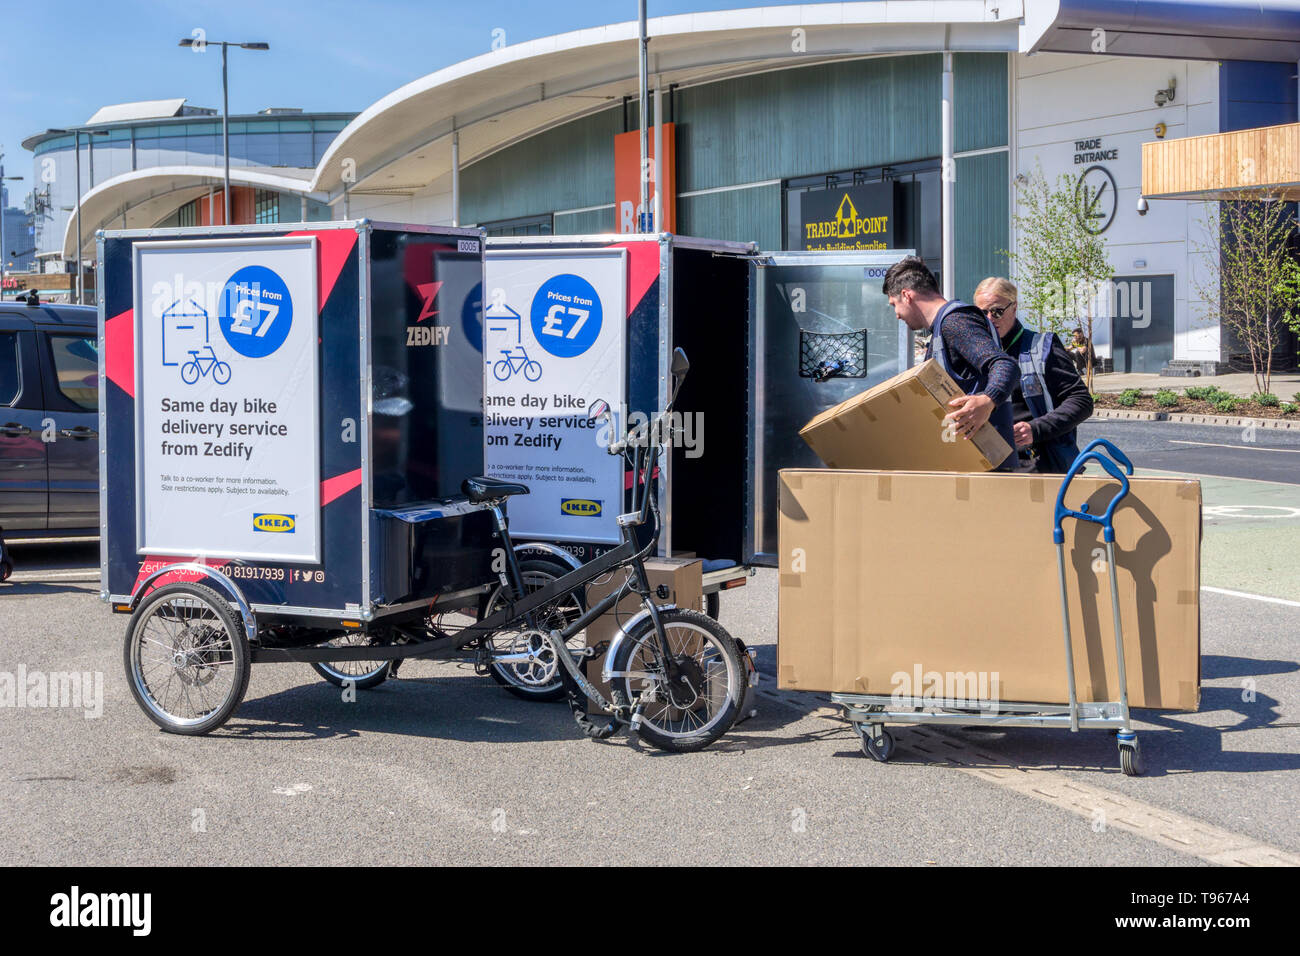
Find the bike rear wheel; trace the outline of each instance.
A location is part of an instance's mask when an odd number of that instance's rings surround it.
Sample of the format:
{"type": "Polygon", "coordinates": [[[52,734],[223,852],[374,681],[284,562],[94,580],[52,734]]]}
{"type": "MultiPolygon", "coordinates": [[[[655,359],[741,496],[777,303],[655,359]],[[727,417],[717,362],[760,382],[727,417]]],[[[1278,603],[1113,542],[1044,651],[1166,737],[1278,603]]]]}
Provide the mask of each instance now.
{"type": "MultiPolygon", "coordinates": [[[[555,701],[565,696],[565,689],[560,676],[561,667],[543,633],[537,630],[512,628],[494,633],[488,640],[495,654],[534,652],[536,660],[528,662],[491,662],[488,669],[490,676],[515,696],[536,701],[555,701]]],[[[536,613],[538,626],[544,631],[562,630],[586,611],[586,600],[582,589],[577,589],[540,608],[536,613]]],[[[531,558],[520,561],[519,567],[525,595],[548,585],[571,570],[567,565],[543,558],[531,558]]],[[[483,617],[489,616],[507,605],[507,597],[503,588],[497,587],[484,603],[483,617]]],[[[571,647],[579,647],[584,639],[582,631],[569,641],[571,647]]]]}
{"type": "Polygon", "coordinates": [[[668,752],[688,752],[703,749],[726,733],[736,721],[748,681],[736,640],[715,620],[695,610],[669,609],[660,612],[668,653],[678,665],[680,679],[671,685],[660,658],[653,620],[648,616],[639,622],[619,648],[611,664],[613,704],[617,707],[642,707],[638,734],[652,745],[668,752]]]}

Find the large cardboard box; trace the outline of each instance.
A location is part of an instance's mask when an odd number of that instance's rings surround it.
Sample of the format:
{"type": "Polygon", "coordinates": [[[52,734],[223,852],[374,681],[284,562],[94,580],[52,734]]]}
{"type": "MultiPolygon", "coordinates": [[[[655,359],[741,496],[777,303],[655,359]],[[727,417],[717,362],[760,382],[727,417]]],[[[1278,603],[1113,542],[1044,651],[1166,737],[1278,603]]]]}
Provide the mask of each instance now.
{"type": "MultiPolygon", "coordinates": [[[[644,562],[649,583],[657,605],[693,609],[703,606],[702,563],[697,557],[649,558],[644,562]],[[659,596],[657,592],[660,587],[666,588],[666,596],[659,596]]],[[[642,609],[640,596],[629,591],[615,606],[590,624],[586,630],[587,645],[591,646],[613,639],[624,624],[642,609]]],[[[609,577],[587,586],[588,608],[622,586],[631,572],[618,569],[609,577]]],[[[608,700],[610,687],[600,679],[605,657],[601,654],[585,662],[585,675],[608,700]]],[[[588,712],[598,712],[596,705],[588,701],[588,712]]]]}
{"type": "Polygon", "coordinates": [[[798,433],[829,468],[930,471],[977,472],[993,470],[1011,454],[1011,448],[994,427],[986,423],[967,441],[942,421],[950,410],[948,402],[964,393],[935,360],[929,360],[865,391],[814,417],[798,433]]]}
{"type": "MultiPolygon", "coordinates": [[[[984,679],[990,693],[961,695],[1009,702],[1068,703],[1058,564],[1051,528],[1059,478],[1011,474],[960,475],[790,469],[780,472],[778,682],[781,688],[880,695],[934,696],[927,687],[938,674],[947,687],[984,679]]],[[[1193,479],[1135,478],[1114,516],[1117,572],[1131,706],[1195,711],[1199,703],[1200,655],[1199,626],[1200,485],[1193,479]]],[[[1083,703],[1119,699],[1109,580],[1100,526],[1067,518],[1065,557],[1077,689],[1083,703]]],[[[1092,513],[1101,513],[1119,486],[1108,478],[1080,476],[1073,481],[1065,504],[1076,510],[1086,500],[1092,513]]]]}

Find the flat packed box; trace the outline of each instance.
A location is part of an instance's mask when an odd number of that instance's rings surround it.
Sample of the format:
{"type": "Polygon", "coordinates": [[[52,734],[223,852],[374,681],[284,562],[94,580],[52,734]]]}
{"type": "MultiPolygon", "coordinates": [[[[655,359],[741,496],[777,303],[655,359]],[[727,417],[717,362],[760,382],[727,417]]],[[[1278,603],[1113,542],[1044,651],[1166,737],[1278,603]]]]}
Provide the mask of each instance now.
{"type": "MultiPolygon", "coordinates": [[[[785,689],[1056,704],[1068,703],[1058,560],[1051,533],[1059,479],[1031,475],[902,473],[792,469],[779,472],[778,686],[785,689]],[[973,687],[986,693],[936,694],[937,688],[973,687]]],[[[1132,477],[1129,492],[1114,514],[1117,574],[1130,704],[1135,707],[1195,711],[1199,703],[1200,664],[1199,595],[1201,496],[1198,480],[1132,477]]],[[[1080,702],[1113,702],[1119,698],[1110,586],[1100,525],[1065,519],[1065,562],[1077,691],[1080,702]]],[[[1065,504],[1075,510],[1086,501],[1092,514],[1101,513],[1120,486],[1108,477],[1079,476],[1071,484],[1065,504]]]]}
{"type": "Polygon", "coordinates": [[[943,420],[950,410],[948,402],[964,393],[933,358],[867,390],[814,417],[798,433],[829,468],[963,472],[992,471],[1011,454],[1012,449],[992,425],[986,423],[967,441],[943,420]]]}

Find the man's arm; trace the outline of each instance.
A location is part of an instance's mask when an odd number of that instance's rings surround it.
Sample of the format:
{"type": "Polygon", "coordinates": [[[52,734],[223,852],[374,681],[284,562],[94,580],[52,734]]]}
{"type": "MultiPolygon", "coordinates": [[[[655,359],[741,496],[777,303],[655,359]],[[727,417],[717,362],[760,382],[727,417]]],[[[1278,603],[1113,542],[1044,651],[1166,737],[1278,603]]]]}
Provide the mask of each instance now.
{"type": "Polygon", "coordinates": [[[1030,422],[1033,440],[1035,444],[1056,438],[1074,429],[1092,415],[1094,403],[1085,383],[1079,374],[1069,354],[1054,335],[1053,342],[1045,369],[1045,387],[1053,399],[1054,410],[1030,422]]]}
{"type": "Polygon", "coordinates": [[[954,311],[943,321],[941,333],[950,355],[954,353],[961,356],[963,360],[986,376],[987,384],[981,392],[952,400],[948,405],[954,409],[947,417],[954,422],[963,437],[968,438],[990,418],[994,409],[1009,399],[1021,375],[1017,362],[1003,351],[985,319],[954,311]]]}
{"type": "Polygon", "coordinates": [[[943,321],[941,330],[949,353],[959,354],[969,364],[987,377],[987,384],[983,391],[996,405],[1008,400],[1020,378],[1019,364],[1002,349],[989,328],[987,320],[959,312],[955,312],[943,321]]]}

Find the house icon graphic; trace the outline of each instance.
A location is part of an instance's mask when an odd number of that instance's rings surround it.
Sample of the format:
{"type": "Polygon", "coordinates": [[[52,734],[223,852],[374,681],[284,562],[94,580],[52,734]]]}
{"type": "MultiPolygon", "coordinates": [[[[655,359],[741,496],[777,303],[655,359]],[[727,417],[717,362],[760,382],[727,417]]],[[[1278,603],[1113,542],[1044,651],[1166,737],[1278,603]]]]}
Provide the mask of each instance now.
{"type": "Polygon", "coordinates": [[[175,367],[187,358],[189,348],[199,348],[209,343],[209,314],[191,299],[184,302],[176,300],[162,312],[162,365],[175,367]]]}

